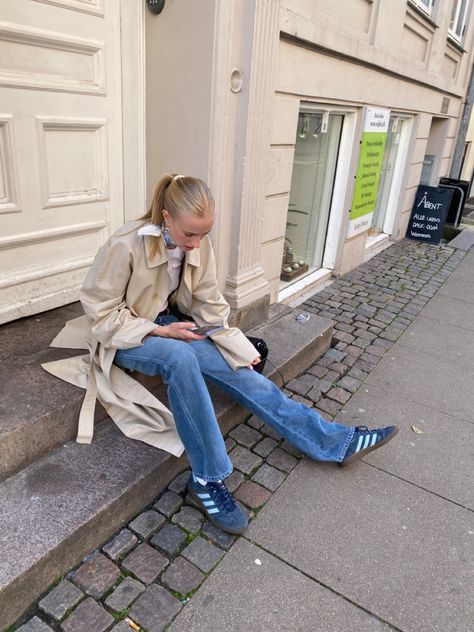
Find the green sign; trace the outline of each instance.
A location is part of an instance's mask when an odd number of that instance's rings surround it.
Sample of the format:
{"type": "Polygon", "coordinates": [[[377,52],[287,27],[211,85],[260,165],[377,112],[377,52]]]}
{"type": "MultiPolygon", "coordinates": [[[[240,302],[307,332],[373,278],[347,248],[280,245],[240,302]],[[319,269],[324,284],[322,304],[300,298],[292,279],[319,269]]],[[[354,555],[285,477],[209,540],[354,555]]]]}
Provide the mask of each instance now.
{"type": "Polygon", "coordinates": [[[373,213],[376,203],[387,135],[390,111],[385,109],[367,108],[364,123],[364,130],[362,136],[355,188],[353,196],[350,214],[350,223],[348,236],[350,237],[370,228],[373,213]]]}
{"type": "Polygon", "coordinates": [[[356,184],[351,208],[350,219],[355,219],[374,211],[376,203],[379,183],[387,134],[386,132],[363,132],[359,162],[356,179],[356,184]]]}

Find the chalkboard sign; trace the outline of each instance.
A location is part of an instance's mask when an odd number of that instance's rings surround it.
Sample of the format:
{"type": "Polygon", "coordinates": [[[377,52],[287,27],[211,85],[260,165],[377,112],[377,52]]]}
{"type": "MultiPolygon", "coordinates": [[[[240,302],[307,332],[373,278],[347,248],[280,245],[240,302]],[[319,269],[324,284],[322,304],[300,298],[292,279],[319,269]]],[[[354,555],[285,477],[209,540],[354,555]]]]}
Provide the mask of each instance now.
{"type": "Polygon", "coordinates": [[[440,243],[447,214],[453,193],[451,189],[426,186],[419,186],[417,192],[408,227],[406,236],[411,239],[436,244],[440,243]]]}

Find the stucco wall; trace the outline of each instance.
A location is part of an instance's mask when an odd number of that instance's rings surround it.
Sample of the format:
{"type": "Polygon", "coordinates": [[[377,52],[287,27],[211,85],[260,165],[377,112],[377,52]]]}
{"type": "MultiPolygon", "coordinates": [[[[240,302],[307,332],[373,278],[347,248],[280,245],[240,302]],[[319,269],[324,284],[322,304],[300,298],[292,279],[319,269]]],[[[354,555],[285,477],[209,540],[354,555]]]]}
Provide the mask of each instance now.
{"type": "Polygon", "coordinates": [[[146,25],[146,130],[147,197],[148,201],[155,183],[164,172],[175,172],[193,175],[207,180],[209,176],[210,125],[213,90],[212,82],[214,38],[215,0],[193,0],[192,4],[185,0],[168,0],[162,13],[156,16],[147,12],[146,25]]]}
{"type": "MultiPolygon", "coordinates": [[[[343,192],[343,206],[346,212],[351,204],[364,106],[382,107],[414,117],[392,238],[403,238],[423,165],[433,118],[446,120],[446,135],[438,150],[437,176],[448,175],[471,59],[471,46],[474,24],[469,23],[463,49],[447,40],[451,1],[439,0],[433,19],[427,19],[409,2],[402,0],[279,0],[267,0],[278,10],[280,38],[275,63],[273,102],[268,114],[271,124],[270,151],[264,153],[253,177],[265,176],[265,194],[262,211],[260,253],[255,253],[270,285],[271,301],[277,301],[299,109],[304,103],[351,109],[355,118],[353,146],[343,192]]],[[[257,3],[243,5],[230,0],[225,6],[213,0],[169,0],[161,16],[146,18],[147,112],[147,186],[148,196],[157,177],[166,171],[193,173],[213,183],[220,199],[219,220],[213,235],[218,257],[220,286],[225,286],[235,253],[250,249],[248,243],[235,243],[242,212],[239,203],[246,179],[240,177],[252,139],[245,110],[249,77],[257,70],[248,49],[252,42],[252,22],[249,11],[262,11],[264,7],[257,3]],[[229,78],[232,65],[243,70],[243,91],[229,96],[229,78]],[[222,144],[215,130],[222,129],[222,144]]],[[[365,255],[366,233],[347,241],[348,212],[341,213],[334,274],[342,273],[360,263],[365,255]]],[[[247,265],[243,258],[232,273],[238,285],[247,265]]],[[[267,32],[268,41],[277,34],[267,32]]]]}

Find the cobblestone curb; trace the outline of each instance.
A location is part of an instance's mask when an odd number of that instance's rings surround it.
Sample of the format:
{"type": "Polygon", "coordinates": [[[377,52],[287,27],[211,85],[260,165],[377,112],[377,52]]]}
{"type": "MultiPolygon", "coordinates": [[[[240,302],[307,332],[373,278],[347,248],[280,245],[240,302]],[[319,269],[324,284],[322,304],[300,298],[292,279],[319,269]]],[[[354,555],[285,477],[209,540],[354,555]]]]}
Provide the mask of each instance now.
{"type": "MultiPolygon", "coordinates": [[[[25,619],[10,628],[8,632],[123,632],[130,630],[157,632],[165,629],[223,557],[236,538],[220,531],[205,519],[186,494],[187,470],[174,479],[155,501],[99,549],[91,553],[43,596],[25,619]]],[[[335,323],[332,347],[302,374],[288,383],[285,390],[288,396],[318,410],[327,419],[332,419],[358,389],[370,372],[450,275],[466,252],[446,246],[436,247],[405,241],[395,244],[306,301],[303,306],[306,310],[333,319],[335,323]]],[[[235,471],[227,481],[229,488],[246,508],[250,519],[254,518],[302,457],[296,449],[253,415],[229,433],[226,443],[235,471]]]]}

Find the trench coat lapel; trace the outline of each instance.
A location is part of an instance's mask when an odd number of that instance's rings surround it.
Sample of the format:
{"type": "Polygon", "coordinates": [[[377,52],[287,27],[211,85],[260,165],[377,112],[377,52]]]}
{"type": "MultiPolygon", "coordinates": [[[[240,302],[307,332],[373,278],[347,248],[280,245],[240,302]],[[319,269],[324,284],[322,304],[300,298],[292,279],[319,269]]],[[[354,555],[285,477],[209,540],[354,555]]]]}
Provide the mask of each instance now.
{"type": "MultiPolygon", "coordinates": [[[[183,269],[182,280],[177,290],[177,301],[181,308],[186,312],[189,307],[192,295],[192,268],[198,269],[201,264],[201,258],[200,249],[196,248],[191,251],[185,252],[185,257],[183,261],[183,269]]],[[[155,268],[167,263],[168,259],[166,253],[166,248],[163,240],[159,237],[152,235],[144,235],[144,241],[145,255],[148,268],[155,268]],[[153,247],[157,242],[157,246],[155,252],[153,252],[153,247]]]]}
{"type": "Polygon", "coordinates": [[[145,253],[148,268],[156,267],[163,264],[167,262],[166,250],[162,238],[152,235],[144,235],[143,239],[144,243],[145,253]],[[159,245],[153,253],[153,249],[157,243],[159,245]]]}
{"type": "MultiPolygon", "coordinates": [[[[153,235],[143,235],[146,259],[148,267],[156,267],[167,262],[166,248],[162,239],[153,235]],[[154,253],[153,251],[154,245],[158,240],[158,245],[154,253]]],[[[191,251],[185,253],[185,263],[194,267],[199,267],[201,263],[200,249],[196,248],[191,251]]]]}

